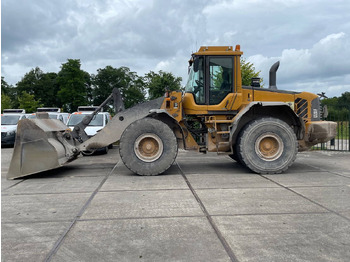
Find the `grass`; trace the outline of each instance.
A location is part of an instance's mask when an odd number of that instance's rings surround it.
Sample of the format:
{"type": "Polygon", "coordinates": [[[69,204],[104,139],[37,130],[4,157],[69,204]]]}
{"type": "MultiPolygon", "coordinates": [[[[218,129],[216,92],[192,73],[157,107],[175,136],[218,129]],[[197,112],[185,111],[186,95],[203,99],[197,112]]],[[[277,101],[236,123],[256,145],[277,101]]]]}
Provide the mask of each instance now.
{"type": "Polygon", "coordinates": [[[349,121],[337,121],[337,134],[336,139],[349,139],[349,131],[350,127],[349,125],[349,121]]]}

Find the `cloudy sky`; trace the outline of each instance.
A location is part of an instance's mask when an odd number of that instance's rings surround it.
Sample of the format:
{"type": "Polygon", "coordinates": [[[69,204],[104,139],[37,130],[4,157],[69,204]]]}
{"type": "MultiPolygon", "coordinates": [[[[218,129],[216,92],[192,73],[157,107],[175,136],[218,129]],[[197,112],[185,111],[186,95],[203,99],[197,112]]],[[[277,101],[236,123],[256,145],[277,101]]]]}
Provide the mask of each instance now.
{"type": "Polygon", "coordinates": [[[268,72],[271,65],[278,60],[281,62],[277,75],[277,85],[279,89],[315,92],[325,92],[329,97],[339,96],[346,91],[350,91],[350,0],[268,0],[78,0],[1,0],[1,74],[9,84],[15,85],[23,76],[37,65],[45,72],[58,72],[62,63],[66,62],[68,58],[81,60],[83,70],[95,75],[97,69],[110,65],[114,67],[126,66],[141,76],[150,71],[168,71],[187,80],[187,63],[191,53],[195,51],[202,45],[240,45],[246,59],[254,64],[256,69],[260,70],[266,86],[268,86],[268,72]]]}

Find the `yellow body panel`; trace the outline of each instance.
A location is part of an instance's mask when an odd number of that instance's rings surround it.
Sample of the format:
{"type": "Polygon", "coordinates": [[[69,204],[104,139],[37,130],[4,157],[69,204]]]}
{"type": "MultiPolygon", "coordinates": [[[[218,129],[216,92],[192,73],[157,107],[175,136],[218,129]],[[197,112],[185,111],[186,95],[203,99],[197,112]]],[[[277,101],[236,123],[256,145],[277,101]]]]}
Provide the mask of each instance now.
{"type": "MultiPolygon", "coordinates": [[[[194,139],[195,134],[192,135],[187,128],[188,126],[183,118],[185,117],[201,119],[199,124],[205,125],[208,130],[206,137],[205,151],[213,152],[229,152],[231,149],[228,140],[227,130],[222,130],[222,127],[228,126],[232,127],[239,112],[253,102],[280,102],[288,104],[297,115],[302,118],[306,128],[306,132],[308,132],[312,118],[312,101],[319,96],[306,92],[295,92],[254,87],[243,87],[242,83],[240,57],[243,53],[238,45],[234,48],[231,46],[208,46],[210,47],[203,46],[192,56],[229,56],[233,57],[233,74],[233,90],[223,98],[221,102],[215,105],[201,104],[197,104],[192,93],[171,92],[169,97],[165,98],[162,108],[167,110],[168,113],[175,118],[186,133],[185,140],[187,149],[200,149],[198,138],[194,139]]],[[[195,60],[190,60],[190,64],[195,60]]]]}
{"type": "Polygon", "coordinates": [[[232,46],[201,46],[200,49],[193,55],[221,55],[226,56],[231,55],[239,56],[243,54],[244,53],[240,51],[240,46],[238,45],[237,44],[234,50],[232,46]]]}

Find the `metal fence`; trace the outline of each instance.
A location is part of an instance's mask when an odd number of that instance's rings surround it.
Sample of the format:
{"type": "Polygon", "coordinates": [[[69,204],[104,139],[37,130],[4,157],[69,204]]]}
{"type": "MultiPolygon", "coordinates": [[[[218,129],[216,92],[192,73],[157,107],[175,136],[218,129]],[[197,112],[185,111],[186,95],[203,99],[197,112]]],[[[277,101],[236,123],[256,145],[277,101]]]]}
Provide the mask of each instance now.
{"type": "Polygon", "coordinates": [[[313,147],[314,150],[322,150],[345,151],[350,151],[350,138],[349,134],[350,126],[350,105],[338,105],[334,106],[328,106],[328,116],[324,119],[329,121],[333,121],[337,123],[337,136],[329,142],[325,143],[318,144],[313,147]]]}

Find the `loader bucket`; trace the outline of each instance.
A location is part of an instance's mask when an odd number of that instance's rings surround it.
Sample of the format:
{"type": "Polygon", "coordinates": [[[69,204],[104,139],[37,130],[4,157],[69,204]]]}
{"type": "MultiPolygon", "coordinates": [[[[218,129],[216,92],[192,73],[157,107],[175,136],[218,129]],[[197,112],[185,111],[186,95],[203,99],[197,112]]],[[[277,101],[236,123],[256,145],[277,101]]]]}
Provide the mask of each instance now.
{"type": "Polygon", "coordinates": [[[159,98],[135,106],[131,108],[124,110],[115,115],[111,121],[99,132],[93,137],[83,142],[75,137],[76,133],[68,131],[68,127],[58,120],[52,119],[25,119],[18,122],[16,139],[12,158],[7,176],[7,179],[13,179],[57,168],[76,159],[80,152],[107,146],[119,140],[124,130],[129,124],[150,114],[150,109],[159,109],[163,101],[163,98],[159,98]]]}
{"type": "Polygon", "coordinates": [[[48,170],[60,167],[67,162],[72,160],[72,155],[67,153],[70,151],[74,151],[74,146],[70,145],[65,139],[62,139],[62,134],[66,131],[67,127],[61,121],[52,119],[25,119],[18,122],[17,131],[15,144],[11,162],[7,175],[7,179],[13,179],[48,170]]]}

